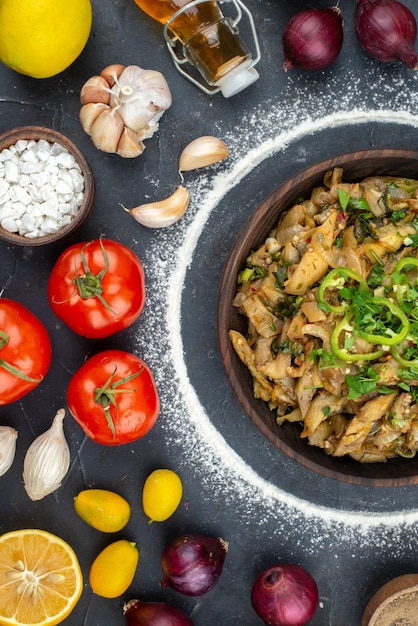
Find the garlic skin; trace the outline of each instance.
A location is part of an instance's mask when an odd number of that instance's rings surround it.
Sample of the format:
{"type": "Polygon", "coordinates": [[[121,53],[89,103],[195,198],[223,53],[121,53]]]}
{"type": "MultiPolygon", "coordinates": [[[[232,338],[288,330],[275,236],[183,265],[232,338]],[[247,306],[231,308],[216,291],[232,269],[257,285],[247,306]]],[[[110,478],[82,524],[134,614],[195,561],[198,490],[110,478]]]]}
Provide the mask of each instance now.
{"type": "Polygon", "coordinates": [[[132,209],[128,209],[122,206],[125,211],[129,212],[136,221],[145,226],[151,228],[162,228],[171,225],[179,220],[183,215],[187,209],[190,199],[190,194],[188,190],[180,185],[173,194],[167,198],[158,202],[143,204],[132,209]]]}
{"type": "Polygon", "coordinates": [[[16,440],[18,436],[17,432],[14,428],[7,426],[0,426],[0,476],[3,476],[10,468],[13,462],[15,456],[16,448],[16,440]]]}
{"type": "Polygon", "coordinates": [[[131,158],[141,155],[145,148],[145,145],[138,138],[134,131],[126,126],[125,126],[120,137],[118,144],[117,151],[118,155],[124,158],[131,158]]]}
{"type": "Polygon", "coordinates": [[[63,424],[65,413],[64,409],[58,410],[50,428],[34,440],[28,449],[25,456],[23,474],[24,486],[27,493],[31,500],[35,501],[40,500],[57,489],[68,472],[70,461],[70,454],[67,442],[64,435],[63,424]]]}
{"type": "Polygon", "coordinates": [[[121,64],[112,64],[103,69],[100,74],[101,77],[105,78],[110,88],[112,88],[121,74],[125,68],[125,66],[121,64]]]}
{"type": "Polygon", "coordinates": [[[112,108],[116,107],[126,126],[135,131],[140,139],[150,138],[158,128],[158,122],[163,114],[171,105],[172,101],[171,94],[166,81],[161,73],[153,70],[145,70],[137,66],[131,65],[124,69],[112,89],[109,103],[112,108]]]}
{"type": "Polygon", "coordinates": [[[110,99],[110,89],[107,80],[102,76],[93,76],[82,87],[80,94],[80,98],[81,104],[94,103],[99,103],[108,104],[110,99]]]}
{"type": "Polygon", "coordinates": [[[141,155],[145,147],[142,140],[152,137],[159,127],[159,120],[172,103],[172,96],[166,80],[160,72],[152,70],[145,70],[135,65],[126,66],[115,64],[106,67],[100,75],[89,78],[82,87],[80,94],[81,107],[79,116],[82,127],[92,139],[95,146],[104,152],[115,153],[124,158],[131,158],[141,155]]]}
{"type": "Polygon", "coordinates": [[[180,156],[179,163],[179,172],[185,171],[189,171],[207,166],[228,158],[229,150],[225,143],[221,139],[211,136],[202,136],[189,143],[183,150],[180,156]]]}
{"type": "Polygon", "coordinates": [[[115,152],[123,131],[124,127],[123,121],[117,112],[109,107],[106,107],[106,109],[102,111],[93,123],[90,134],[95,146],[105,152],[115,152]]]}
{"type": "Polygon", "coordinates": [[[83,130],[89,135],[91,135],[91,130],[94,123],[99,116],[102,112],[109,109],[109,106],[103,103],[92,102],[85,105],[81,108],[79,117],[83,130]]]}

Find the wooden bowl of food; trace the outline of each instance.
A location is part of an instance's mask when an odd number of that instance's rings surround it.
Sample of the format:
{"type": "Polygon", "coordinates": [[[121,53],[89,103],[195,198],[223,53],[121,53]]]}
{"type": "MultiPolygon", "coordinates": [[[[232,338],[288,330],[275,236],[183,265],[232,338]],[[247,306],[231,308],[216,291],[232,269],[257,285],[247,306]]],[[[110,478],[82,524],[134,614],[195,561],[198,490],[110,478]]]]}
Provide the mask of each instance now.
{"type": "Polygon", "coordinates": [[[70,235],[86,220],[93,207],[95,187],[93,174],[85,158],[76,145],[61,133],[48,128],[30,126],[12,129],[0,134],[0,238],[9,243],[26,246],[38,246],[58,241],[70,235]]]}
{"type": "Polygon", "coordinates": [[[362,619],[362,626],[393,626],[398,624],[408,626],[416,623],[418,612],[418,574],[406,574],[397,577],[389,581],[380,588],[370,600],[366,607],[362,619]]]}
{"type": "Polygon", "coordinates": [[[220,282],[217,311],[217,328],[220,353],[228,380],[243,410],[273,445],[304,466],[332,479],[373,486],[418,484],[418,406],[418,340],[414,315],[417,268],[418,222],[415,217],[418,206],[418,151],[389,149],[363,151],[336,156],[297,173],[264,200],[242,228],[228,256],[220,282]]]}

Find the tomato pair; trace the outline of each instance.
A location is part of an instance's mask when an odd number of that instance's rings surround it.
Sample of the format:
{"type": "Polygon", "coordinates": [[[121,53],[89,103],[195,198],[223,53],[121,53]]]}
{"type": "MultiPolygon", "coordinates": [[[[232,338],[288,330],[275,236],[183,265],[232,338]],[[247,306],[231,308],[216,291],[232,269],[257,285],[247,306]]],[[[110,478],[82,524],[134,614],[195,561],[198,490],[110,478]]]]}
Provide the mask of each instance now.
{"type": "MultiPolygon", "coordinates": [[[[128,327],[139,317],[145,303],[145,284],[142,264],[135,254],[127,247],[115,241],[102,238],[85,243],[78,243],[66,249],[58,259],[50,275],[47,292],[50,305],[55,314],[79,335],[89,338],[101,338],[109,336],[128,327]]],[[[159,399],[154,380],[149,368],[138,356],[118,350],[108,350],[92,357],[76,372],[70,382],[67,393],[68,406],[73,416],[90,438],[99,443],[113,445],[129,442],[142,437],[153,427],[159,412],[159,399]]]]}

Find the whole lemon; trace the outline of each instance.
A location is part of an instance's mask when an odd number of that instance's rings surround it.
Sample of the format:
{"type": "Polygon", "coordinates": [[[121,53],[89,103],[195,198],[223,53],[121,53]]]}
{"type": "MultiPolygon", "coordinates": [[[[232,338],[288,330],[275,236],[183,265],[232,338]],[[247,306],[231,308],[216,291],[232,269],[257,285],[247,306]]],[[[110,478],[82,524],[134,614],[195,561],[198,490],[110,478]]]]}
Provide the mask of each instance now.
{"type": "Polygon", "coordinates": [[[78,57],[85,46],[90,34],[92,22],[92,9],[90,0],[0,0],[0,61],[17,72],[36,78],[47,78],[62,72],[78,57]]]}
{"type": "Polygon", "coordinates": [[[146,515],[153,521],[161,522],[167,520],[177,509],[181,501],[183,490],[181,479],[174,471],[167,469],[157,469],[148,476],[144,484],[142,496],[143,509],[146,515]]]}

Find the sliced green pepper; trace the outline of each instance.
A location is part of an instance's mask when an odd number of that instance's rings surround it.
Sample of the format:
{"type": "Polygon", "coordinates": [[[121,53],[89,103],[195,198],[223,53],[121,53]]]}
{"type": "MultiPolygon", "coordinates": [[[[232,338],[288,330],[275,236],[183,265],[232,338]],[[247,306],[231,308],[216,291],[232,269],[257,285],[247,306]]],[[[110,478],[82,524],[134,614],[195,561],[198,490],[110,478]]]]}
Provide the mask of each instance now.
{"type": "Polygon", "coordinates": [[[410,328],[410,323],[407,317],[399,307],[386,297],[374,297],[373,300],[375,304],[388,308],[392,314],[400,320],[401,326],[400,330],[396,333],[392,331],[391,336],[378,334],[374,335],[362,331],[361,328],[356,329],[357,334],[368,342],[373,344],[377,344],[391,346],[401,343],[408,335],[410,328]]]}
{"type": "Polygon", "coordinates": [[[400,355],[396,347],[394,345],[391,349],[391,353],[392,355],[398,362],[403,367],[407,369],[414,368],[418,368],[418,359],[407,360],[400,355]]]}
{"type": "MultiPolygon", "coordinates": [[[[418,259],[414,257],[405,257],[396,264],[394,269],[391,275],[392,282],[394,286],[400,286],[403,282],[408,282],[408,278],[406,274],[402,274],[402,269],[407,266],[412,266],[418,268],[418,259]]],[[[393,290],[396,295],[397,302],[400,304],[404,301],[404,290],[397,288],[393,290]]]]}
{"type": "Polygon", "coordinates": [[[402,269],[407,266],[411,266],[418,267],[418,259],[415,257],[404,257],[396,264],[391,276],[394,283],[398,285],[401,281],[400,273],[402,269]]]}
{"type": "Polygon", "coordinates": [[[317,293],[317,299],[320,306],[326,310],[338,314],[344,314],[349,307],[349,303],[343,303],[338,306],[331,305],[325,298],[325,290],[333,288],[338,289],[342,289],[347,280],[351,279],[359,283],[366,289],[368,289],[366,281],[359,275],[348,267],[339,267],[331,270],[322,281],[317,293]]]}
{"type": "Polygon", "coordinates": [[[345,348],[340,347],[339,341],[341,333],[345,330],[351,331],[354,329],[350,324],[349,315],[347,312],[342,319],[335,327],[331,335],[330,343],[332,352],[341,359],[348,362],[367,361],[378,359],[385,354],[385,350],[377,350],[373,352],[363,354],[351,353],[345,348]]]}

